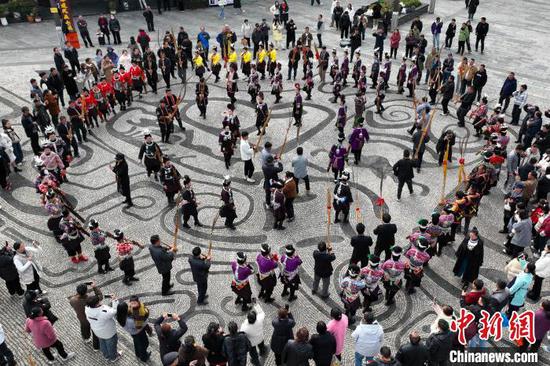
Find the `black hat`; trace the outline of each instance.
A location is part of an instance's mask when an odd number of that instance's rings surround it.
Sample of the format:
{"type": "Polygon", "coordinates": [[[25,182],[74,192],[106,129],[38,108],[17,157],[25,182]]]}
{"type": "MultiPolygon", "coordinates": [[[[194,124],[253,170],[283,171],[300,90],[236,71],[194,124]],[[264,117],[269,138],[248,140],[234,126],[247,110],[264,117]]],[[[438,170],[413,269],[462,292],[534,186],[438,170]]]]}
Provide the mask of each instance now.
{"type": "Polygon", "coordinates": [[[124,235],[124,234],[121,230],[117,229],[115,231],[114,229],[113,235],[116,240],[120,240],[123,239],[124,235]]]}
{"type": "Polygon", "coordinates": [[[88,225],[88,226],[90,229],[94,229],[98,227],[99,225],[98,221],[94,219],[92,219],[88,225]]]}
{"type": "Polygon", "coordinates": [[[374,255],[370,255],[369,257],[369,261],[368,261],[370,266],[373,267],[377,267],[380,263],[380,258],[378,256],[374,255]]]}
{"type": "Polygon", "coordinates": [[[122,153],[117,153],[115,156],[115,160],[123,160],[125,159],[125,155],[122,153]]]}
{"type": "Polygon", "coordinates": [[[338,137],[338,141],[340,141],[340,142],[345,140],[345,134],[343,133],[339,133],[338,137]]]}
{"type": "Polygon", "coordinates": [[[393,255],[397,256],[401,255],[403,250],[402,249],[400,246],[395,246],[391,248],[392,254],[393,255]]]}
{"type": "Polygon", "coordinates": [[[285,249],[285,253],[289,256],[290,256],[294,255],[295,251],[295,249],[293,245],[291,244],[287,244],[289,245],[286,245],[285,249]]]}
{"type": "Polygon", "coordinates": [[[351,264],[348,268],[348,275],[353,278],[357,277],[359,275],[360,271],[360,270],[359,266],[355,264],[351,264]]]}
{"type": "Polygon", "coordinates": [[[52,189],[51,188],[49,189],[48,190],[46,194],[46,198],[53,198],[56,194],[56,192],[52,189]]]}
{"type": "Polygon", "coordinates": [[[429,243],[428,244],[428,240],[425,237],[421,236],[417,239],[416,243],[417,247],[421,250],[423,250],[427,248],[429,243]]]}
{"type": "Polygon", "coordinates": [[[66,217],[70,215],[70,211],[66,209],[63,209],[62,212],[62,216],[65,217],[66,217]]]}
{"type": "Polygon", "coordinates": [[[418,224],[421,229],[423,229],[427,228],[428,222],[428,220],[424,219],[422,219],[418,221],[418,224]]]}
{"type": "Polygon", "coordinates": [[[245,254],[241,251],[240,251],[236,253],[236,258],[238,263],[240,264],[244,264],[246,262],[247,258],[246,254],[245,254]]]}
{"type": "Polygon", "coordinates": [[[265,254],[269,254],[271,251],[271,247],[267,244],[265,243],[261,245],[261,253],[265,255],[265,254]]]}
{"type": "Polygon", "coordinates": [[[190,183],[191,181],[190,177],[188,175],[184,175],[183,180],[184,185],[186,185],[190,183]]]}

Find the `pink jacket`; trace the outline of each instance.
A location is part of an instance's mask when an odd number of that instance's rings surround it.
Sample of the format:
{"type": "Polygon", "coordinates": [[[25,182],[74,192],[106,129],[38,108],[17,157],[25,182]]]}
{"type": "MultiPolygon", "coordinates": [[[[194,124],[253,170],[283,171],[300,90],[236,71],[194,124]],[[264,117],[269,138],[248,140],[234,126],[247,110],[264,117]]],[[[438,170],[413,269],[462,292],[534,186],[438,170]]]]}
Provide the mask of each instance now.
{"type": "Polygon", "coordinates": [[[27,318],[25,326],[25,330],[27,333],[31,333],[35,346],[40,349],[52,346],[57,340],[56,332],[51,323],[45,316],[41,316],[34,319],[27,318]]]}
{"type": "Polygon", "coordinates": [[[327,325],[327,330],[335,337],[336,343],[336,355],[340,355],[342,353],[344,346],[344,342],[347,329],[348,325],[348,317],[343,314],[341,320],[339,321],[332,319],[327,325]]]}

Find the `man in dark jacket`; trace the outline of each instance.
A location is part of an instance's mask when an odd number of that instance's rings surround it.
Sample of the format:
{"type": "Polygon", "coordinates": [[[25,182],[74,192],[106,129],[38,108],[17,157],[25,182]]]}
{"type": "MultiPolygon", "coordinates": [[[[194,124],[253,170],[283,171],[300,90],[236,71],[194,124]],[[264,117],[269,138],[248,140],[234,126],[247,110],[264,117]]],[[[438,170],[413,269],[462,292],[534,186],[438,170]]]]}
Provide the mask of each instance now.
{"type": "Polygon", "coordinates": [[[15,255],[15,251],[7,244],[0,249],[0,277],[6,282],[6,286],[10,295],[18,294],[18,296],[24,296],[24,291],[21,286],[17,269],[14,263],[13,258],[15,255]]]}
{"type": "Polygon", "coordinates": [[[211,264],[211,255],[201,255],[201,251],[200,247],[195,247],[192,252],[193,256],[189,258],[189,262],[194,282],[197,284],[198,295],[197,302],[198,305],[205,305],[209,303],[205,300],[208,296],[207,294],[206,296],[207,288],[208,275],[211,264]]]}
{"type": "Polygon", "coordinates": [[[472,105],[475,100],[476,93],[473,86],[468,86],[466,92],[460,98],[461,104],[457,110],[458,126],[461,127],[465,127],[465,117],[470,110],[472,105]]]}
{"type": "Polygon", "coordinates": [[[174,286],[170,282],[172,263],[174,259],[174,254],[177,249],[175,246],[168,249],[163,247],[162,246],[160,239],[158,235],[153,235],[150,239],[151,245],[149,246],[149,250],[154,263],[157,269],[158,273],[162,275],[162,283],[161,292],[162,296],[167,296],[172,295],[176,292],[170,290],[174,286]]]}
{"type": "Polygon", "coordinates": [[[159,350],[161,361],[165,355],[171,352],[177,352],[181,345],[180,338],[188,331],[188,327],[184,320],[182,315],[165,313],[157,319],[154,322],[155,333],[157,334],[159,341],[159,350]],[[179,329],[173,329],[169,322],[174,321],[178,321],[179,329]]]}
{"type": "Polygon", "coordinates": [[[401,366],[401,363],[399,361],[392,357],[390,348],[386,346],[382,346],[380,349],[379,356],[375,358],[373,362],[368,365],[375,366],[401,366]]]}
{"type": "Polygon", "coordinates": [[[413,147],[415,161],[415,165],[417,169],[417,173],[420,173],[421,167],[423,160],[423,155],[426,148],[426,144],[430,141],[428,133],[424,133],[424,131],[419,129],[414,134],[412,137],[413,147]]]}
{"type": "Polygon", "coordinates": [[[428,349],[421,341],[421,337],[417,331],[412,331],[409,336],[410,343],[401,346],[397,353],[395,358],[404,366],[423,366],[428,361],[429,357],[428,349]]]}
{"type": "Polygon", "coordinates": [[[484,64],[481,64],[473,79],[472,84],[477,95],[477,101],[479,102],[481,98],[482,90],[485,85],[487,82],[487,73],[484,64]]]}
{"type": "Polygon", "coordinates": [[[251,38],[253,46],[253,58],[256,59],[256,55],[258,51],[259,46],[263,39],[260,27],[261,26],[257,23],[256,22],[254,30],[252,31],[251,38]]]}
{"type": "Polygon", "coordinates": [[[68,40],[65,44],[64,55],[65,57],[69,62],[73,72],[77,72],[76,71],[80,72],[80,63],[78,57],[78,52],[72,45],[68,40]]]}
{"type": "Polygon", "coordinates": [[[442,100],[441,102],[442,106],[442,115],[447,116],[449,113],[448,107],[449,101],[453,98],[455,89],[454,76],[450,75],[445,83],[441,86],[442,100]]]}
{"type": "Polygon", "coordinates": [[[517,81],[515,77],[515,72],[510,72],[508,76],[505,80],[502,87],[500,92],[499,103],[500,105],[503,101],[505,102],[502,109],[502,113],[505,113],[509,105],[510,99],[517,88],[517,81]]]}
{"type": "Polygon", "coordinates": [[[488,33],[489,29],[489,25],[486,21],[486,17],[482,17],[480,22],[477,25],[475,31],[476,35],[476,39],[475,48],[477,53],[478,49],[479,43],[481,43],[481,54],[485,53],[484,52],[484,44],[485,38],[488,33]]]}
{"type": "Polygon", "coordinates": [[[456,19],[453,18],[449,24],[446,30],[445,47],[446,49],[450,49],[452,45],[452,41],[455,36],[456,32],[456,19]]]}
{"type": "Polygon", "coordinates": [[[28,107],[24,106],[21,110],[22,111],[21,122],[23,128],[24,128],[26,136],[30,139],[33,152],[34,155],[40,155],[41,149],[39,143],[39,126],[33,118],[28,107]]]}
{"type": "MultiPolygon", "coordinates": [[[[61,74],[61,76],[64,85],[71,100],[76,100],[79,93],[78,86],[75,79],[76,75],[74,71],[70,69],[68,65],[64,65],[64,68],[61,74]]],[[[60,99],[63,101],[62,97],[61,99],[62,92],[61,90],[60,99]]]]}
{"type": "Polygon", "coordinates": [[[310,340],[310,343],[313,348],[313,358],[315,365],[320,366],[331,366],[333,357],[336,351],[336,341],[332,333],[328,332],[325,322],[319,321],[316,327],[317,333],[312,336],[310,340]]]}
{"type": "Polygon", "coordinates": [[[88,27],[87,21],[84,19],[82,15],[79,15],[78,18],[77,22],[77,26],[79,30],[80,35],[84,42],[86,48],[88,48],[89,43],[90,47],[94,47],[93,43],[91,40],[89,32],[88,27]]]}
{"type": "Polygon", "coordinates": [[[374,235],[377,235],[374,253],[378,258],[383,251],[385,256],[384,261],[391,259],[391,249],[395,244],[395,235],[397,232],[397,226],[391,222],[391,215],[388,213],[384,213],[382,216],[383,223],[377,226],[373,231],[374,235]]]}
{"type": "Polygon", "coordinates": [[[398,202],[401,198],[401,195],[404,184],[406,183],[409,190],[410,194],[414,194],[413,193],[412,179],[414,178],[413,166],[414,168],[414,162],[410,158],[410,151],[406,149],[403,154],[403,158],[396,162],[393,168],[394,175],[398,177],[398,187],[397,196],[398,202]]]}
{"type": "Polygon", "coordinates": [[[451,349],[451,338],[452,334],[449,330],[449,323],[443,319],[438,320],[438,332],[430,335],[426,342],[427,347],[430,355],[428,365],[431,366],[444,366],[448,365],[449,356],[451,349]]]}
{"type": "Polygon", "coordinates": [[[264,180],[263,187],[265,191],[265,204],[266,208],[271,207],[271,185],[272,181],[279,181],[278,174],[280,172],[282,172],[283,168],[281,161],[277,161],[277,165],[275,165],[274,157],[270,154],[266,159],[266,163],[262,167],[263,174],[264,176],[264,180]]]}
{"type": "MultiPolygon", "coordinates": [[[[56,91],[59,99],[63,107],[65,106],[64,97],[64,88],[65,88],[62,77],[60,76],[60,72],[63,72],[55,68],[50,68],[50,74],[46,82],[48,89],[56,91]]],[[[62,64],[62,69],[66,65],[62,64]]],[[[68,64],[67,67],[68,69],[68,64]]]]}
{"type": "MultiPolygon", "coordinates": [[[[249,350],[252,348],[251,344],[244,332],[239,332],[237,324],[233,321],[230,321],[228,324],[229,335],[224,339],[222,351],[228,361],[228,366],[247,366],[247,358],[249,350]]],[[[258,364],[253,366],[260,366],[258,364]]]]}
{"type": "Polygon", "coordinates": [[[143,15],[146,21],[147,27],[149,32],[155,31],[154,26],[154,15],[152,10],[150,6],[147,6],[142,15],[143,15]]]}
{"type": "Polygon", "coordinates": [[[65,61],[62,56],[60,48],[56,47],[53,49],[54,55],[54,62],[56,69],[60,72],[61,72],[65,63],[65,61]]]}
{"type": "Polygon", "coordinates": [[[325,242],[320,242],[318,245],[318,249],[313,252],[314,264],[314,278],[312,288],[312,294],[316,294],[318,289],[319,283],[321,279],[323,283],[321,293],[318,295],[323,299],[329,297],[328,289],[330,284],[330,278],[333,272],[332,262],[336,259],[335,255],[332,251],[332,247],[330,245],[328,248],[325,242]]]}
{"type": "Polygon", "coordinates": [[[364,235],[365,229],[365,225],[362,223],[358,223],[356,226],[357,235],[352,237],[350,243],[353,248],[352,254],[350,262],[352,263],[359,264],[360,262],[360,268],[365,267],[368,263],[368,258],[370,254],[370,248],[373,244],[373,241],[371,237],[367,235],[364,235]]]}

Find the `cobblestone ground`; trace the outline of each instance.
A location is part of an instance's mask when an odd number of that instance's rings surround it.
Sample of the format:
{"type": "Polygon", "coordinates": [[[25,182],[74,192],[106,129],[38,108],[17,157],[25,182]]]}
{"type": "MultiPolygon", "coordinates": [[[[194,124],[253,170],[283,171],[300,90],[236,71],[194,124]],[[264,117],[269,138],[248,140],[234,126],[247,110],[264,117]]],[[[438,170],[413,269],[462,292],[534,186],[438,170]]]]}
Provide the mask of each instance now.
{"type": "MultiPolygon", "coordinates": [[[[172,145],[160,144],[182,173],[191,175],[200,203],[199,217],[203,223],[211,224],[219,203],[219,194],[223,175],[232,174],[238,215],[237,230],[231,233],[218,223],[212,236],[214,261],[209,284],[210,306],[195,307],[196,293],[186,260],[193,246],[208,247],[209,228],[179,230],[180,251],[174,263],[175,296],[160,297],[160,279],[146,250],[137,252],[136,264],[140,282],[129,288],[122,284],[120,270],[98,276],[94,262],[72,266],[66,259],[64,250],[52,240],[46,226],[46,217],[32,186],[35,173],[31,165],[31,151],[28,141],[23,144],[26,160],[23,173],[11,176],[14,192],[1,194],[0,233],[1,240],[36,239],[45,249],[43,284],[60,320],[55,326],[67,349],[78,352],[73,364],[105,364],[102,358],[80,339],[78,323],[66,300],[78,283],[95,279],[105,293],[113,293],[124,299],[136,293],[150,306],[152,318],[164,312],[183,313],[190,327],[188,332],[199,339],[210,320],[225,325],[230,320],[243,321],[243,314],[234,305],[231,291],[229,262],[238,249],[253,257],[263,242],[278,250],[288,243],[294,243],[304,261],[301,273],[303,282],[296,301],[291,306],[298,325],[314,330],[318,319],[328,319],[331,306],[339,306],[337,279],[344,272],[351,253],[349,241],[357,220],[352,214],[350,225],[332,225],[331,236],[337,256],[330,298],[324,301],[310,293],[313,271],[312,252],[318,241],[325,239],[326,217],[325,200],[327,188],[332,188],[331,178],[326,174],[327,150],[335,140],[335,105],[330,103],[331,85],[320,86],[316,75],[313,100],[305,103],[304,123],[299,140],[311,162],[312,192],[296,199],[296,221],[288,223],[285,231],[272,231],[272,215],[264,210],[260,171],[255,172],[256,184],[245,183],[238,155],[229,171],[225,170],[216,139],[227,99],[223,84],[208,83],[211,91],[207,119],[201,119],[194,103],[194,77],[187,88],[181,110],[187,133],[175,132],[172,145]]],[[[70,183],[62,186],[85,219],[97,218],[110,231],[120,227],[130,238],[146,243],[151,234],[158,233],[164,242],[172,242],[174,207],[168,207],[160,185],[147,177],[137,158],[142,129],[149,128],[159,137],[154,111],[159,97],[148,94],[98,129],[94,129],[90,142],[81,146],[81,158],[69,168],[70,183]],[[108,166],[117,151],[127,154],[135,207],[124,209],[108,166]]],[[[483,141],[473,137],[472,128],[460,129],[456,127],[455,105],[449,117],[435,116],[422,173],[415,178],[415,194],[395,201],[396,181],[389,168],[401,157],[402,149],[411,146],[410,136],[405,132],[412,120],[412,101],[395,93],[395,72],[399,65],[394,62],[386,109],[382,116],[373,114],[373,92],[368,90],[369,109],[366,120],[371,140],[364,150],[361,165],[352,168],[352,189],[369,233],[378,223],[376,202],[382,177],[386,208],[398,225],[399,244],[404,245],[406,236],[419,218],[428,217],[440,199],[442,173],[436,162],[435,142],[443,130],[452,128],[460,138],[470,137],[465,156],[467,171],[476,164],[483,141]]],[[[491,27],[485,55],[475,53],[471,56],[487,65],[489,80],[486,90],[491,106],[495,104],[502,81],[509,70],[515,70],[520,83],[528,83],[531,103],[542,103],[548,84],[548,52],[543,43],[548,33],[540,16],[550,10],[550,6],[543,2],[523,3],[520,18],[516,13],[516,2],[482,2],[475,17],[487,16],[491,27]]],[[[51,48],[57,43],[51,22],[33,25],[19,24],[0,29],[0,115],[19,122],[18,111],[22,105],[29,105],[27,81],[52,65],[51,48]]],[[[418,292],[413,297],[398,293],[396,306],[387,307],[381,303],[374,304],[374,313],[384,327],[386,343],[394,349],[406,340],[409,330],[418,329],[425,335],[435,317],[430,305],[433,299],[457,307],[461,282],[449,271],[454,262],[454,248],[447,247],[443,255],[432,260],[418,292]]],[[[480,276],[491,288],[497,279],[506,277],[503,269],[506,258],[500,253],[504,237],[497,232],[501,222],[502,201],[501,182],[491,195],[484,198],[473,224],[479,228],[485,242],[485,260],[480,276]]],[[[217,9],[164,13],[155,17],[156,26],[162,32],[183,25],[193,35],[203,23],[214,38],[224,22],[238,29],[244,16],[255,22],[268,15],[268,1],[244,2],[245,15],[235,15],[233,8],[226,9],[227,19],[219,20],[217,9]]],[[[0,322],[4,327],[9,345],[21,361],[32,355],[40,365],[46,360],[33,347],[29,336],[23,333],[24,316],[20,299],[10,298],[3,286],[0,290],[0,322]]],[[[261,82],[273,112],[266,139],[272,142],[276,152],[282,144],[288,123],[293,95],[291,82],[285,82],[282,103],[273,106],[268,84],[261,82]]],[[[304,1],[290,4],[291,14],[300,29],[307,25],[313,26],[319,12],[328,17],[330,3],[312,7],[304,1]]],[[[237,107],[243,130],[254,131],[254,108],[248,101],[245,84],[240,80],[237,107]]],[[[436,12],[446,24],[453,16],[460,22],[467,18],[462,1],[438,0],[436,12]]],[[[120,14],[124,42],[145,23],[140,12],[120,14]]],[[[136,364],[130,336],[120,329],[121,347],[125,354],[119,365],[136,364]]],[[[288,169],[297,144],[296,130],[292,127],[282,162],[288,169]]],[[[457,165],[454,159],[449,171],[446,195],[452,191],[457,181],[457,165]]],[[[269,319],[273,318],[277,307],[283,305],[278,285],[275,304],[263,305],[269,319]]],[[[353,342],[348,331],[344,357],[345,365],[353,364],[353,342]]],[[[328,28],[323,40],[330,48],[339,46],[336,31],[328,28]]],[[[362,47],[370,68],[373,38],[368,36],[362,47]]],[[[354,89],[344,89],[352,119],[354,89]]],[[[160,365],[156,340],[152,340],[153,355],[149,364],[160,365]]],[[[430,26],[433,16],[422,16],[425,29],[430,26]]],[[[274,365],[274,356],[270,353],[265,360],[265,365],[274,365]]],[[[81,58],[93,55],[93,50],[82,49],[81,58]]],[[[272,333],[268,320],[265,329],[266,338],[272,333]]],[[[426,94],[426,86],[421,84],[418,95],[426,94]]],[[[90,243],[84,243],[85,250],[91,255],[90,243]]],[[[282,57],[286,73],[286,54],[284,50],[282,57]]],[[[534,309],[537,305],[529,302],[527,308],[534,309]]],[[[22,128],[17,124],[17,131],[23,136],[22,128]]],[[[540,364],[549,363],[545,355],[540,364]]],[[[545,286],[543,295],[550,294],[545,286]]]]}

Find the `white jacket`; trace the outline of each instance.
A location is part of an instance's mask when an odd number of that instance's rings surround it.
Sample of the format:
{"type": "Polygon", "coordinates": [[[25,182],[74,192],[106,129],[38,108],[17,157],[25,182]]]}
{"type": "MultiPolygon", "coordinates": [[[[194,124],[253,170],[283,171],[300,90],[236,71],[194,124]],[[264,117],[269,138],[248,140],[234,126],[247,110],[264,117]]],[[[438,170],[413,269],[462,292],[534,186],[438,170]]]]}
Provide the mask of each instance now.
{"type": "Polygon", "coordinates": [[[355,352],[367,357],[372,357],[376,356],[379,352],[384,340],[384,333],[382,327],[376,321],[372,324],[359,324],[352,334],[352,338],[354,339],[355,343],[355,352]]]}
{"type": "Polygon", "coordinates": [[[2,130],[0,130],[0,148],[3,148],[5,152],[9,158],[11,162],[15,161],[15,156],[13,150],[12,141],[8,135],[2,130]]]}
{"type": "Polygon", "coordinates": [[[536,269],[535,268],[535,273],[538,277],[545,278],[545,279],[550,277],[550,252],[544,252],[541,256],[535,263],[536,269]]]}
{"type": "Polygon", "coordinates": [[[42,251],[42,247],[26,247],[26,253],[16,253],[13,259],[16,268],[19,274],[20,280],[25,285],[31,284],[34,281],[33,266],[37,272],[43,270],[39,262],[39,257],[42,251]],[[32,261],[28,261],[28,254],[32,254],[32,261]]]}
{"type": "Polygon", "coordinates": [[[253,155],[253,150],[248,141],[249,140],[244,141],[246,140],[241,139],[240,146],[240,153],[242,161],[244,161],[251,160],[253,155]]]}
{"type": "Polygon", "coordinates": [[[245,332],[253,348],[264,341],[264,334],[263,328],[264,324],[265,314],[263,310],[259,304],[255,304],[254,309],[258,315],[254,324],[250,324],[246,318],[240,327],[240,331],[245,332]]]}
{"type": "Polygon", "coordinates": [[[88,306],[85,307],[85,311],[86,317],[90,324],[91,329],[98,338],[105,339],[109,339],[113,337],[116,333],[116,328],[115,317],[117,313],[118,300],[113,301],[111,306],[103,305],[96,308],[92,308],[88,306]]]}
{"type": "Polygon", "coordinates": [[[251,37],[252,27],[249,22],[248,24],[243,23],[241,27],[242,34],[243,38],[249,38],[251,37]]]}

